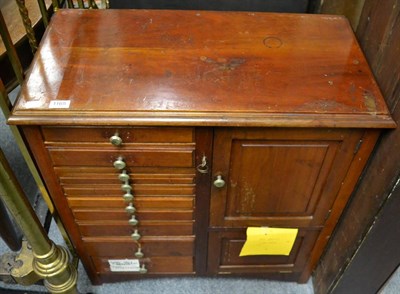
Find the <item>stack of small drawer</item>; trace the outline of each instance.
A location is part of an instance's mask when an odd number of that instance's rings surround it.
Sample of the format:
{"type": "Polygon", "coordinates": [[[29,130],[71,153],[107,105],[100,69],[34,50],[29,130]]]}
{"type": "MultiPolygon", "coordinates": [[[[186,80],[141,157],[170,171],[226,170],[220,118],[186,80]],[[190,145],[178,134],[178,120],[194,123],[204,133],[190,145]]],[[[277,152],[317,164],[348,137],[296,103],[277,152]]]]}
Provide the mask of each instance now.
{"type": "Polygon", "coordinates": [[[193,128],[154,128],[150,127],[136,128],[72,128],[42,127],[42,134],[55,171],[69,206],[72,213],[81,235],[81,240],[72,240],[76,242],[81,242],[88,259],[91,259],[97,271],[102,274],[110,274],[110,260],[130,259],[139,261],[140,269],[132,274],[142,273],[167,274],[174,273],[194,273],[194,205],[195,201],[194,132],[193,128]]]}

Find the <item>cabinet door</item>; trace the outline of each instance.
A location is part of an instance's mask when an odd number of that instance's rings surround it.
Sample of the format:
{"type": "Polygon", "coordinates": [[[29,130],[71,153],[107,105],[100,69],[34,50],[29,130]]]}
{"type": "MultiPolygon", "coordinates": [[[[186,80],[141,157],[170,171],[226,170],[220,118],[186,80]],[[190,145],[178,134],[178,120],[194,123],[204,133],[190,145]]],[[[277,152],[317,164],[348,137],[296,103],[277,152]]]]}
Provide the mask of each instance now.
{"type": "Polygon", "coordinates": [[[246,229],[233,229],[226,231],[213,231],[209,233],[209,242],[208,269],[210,273],[215,274],[240,273],[241,274],[255,274],[278,273],[289,275],[301,272],[308,258],[314,243],[319,233],[319,230],[300,230],[297,236],[289,256],[279,255],[269,255],[239,256],[241,250],[246,240],[246,229]]]}
{"type": "Polygon", "coordinates": [[[238,129],[218,129],[215,133],[213,164],[213,177],[214,181],[219,175],[225,182],[225,186],[219,188],[214,185],[211,192],[211,207],[210,226],[215,227],[279,226],[307,227],[312,226],[322,226],[326,218],[351,162],[362,134],[361,131],[321,129],[238,129]]]}

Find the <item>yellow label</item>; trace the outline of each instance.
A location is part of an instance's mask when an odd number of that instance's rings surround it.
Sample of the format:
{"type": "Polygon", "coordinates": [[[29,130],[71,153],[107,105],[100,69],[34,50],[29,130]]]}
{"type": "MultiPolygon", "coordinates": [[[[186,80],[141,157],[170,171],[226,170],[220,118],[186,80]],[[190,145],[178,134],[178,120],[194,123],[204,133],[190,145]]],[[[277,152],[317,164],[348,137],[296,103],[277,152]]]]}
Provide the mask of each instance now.
{"type": "Polygon", "coordinates": [[[259,255],[284,255],[288,256],[290,254],[298,232],[298,229],[288,228],[281,228],[259,227],[247,227],[247,239],[240,253],[240,256],[259,255]]]}

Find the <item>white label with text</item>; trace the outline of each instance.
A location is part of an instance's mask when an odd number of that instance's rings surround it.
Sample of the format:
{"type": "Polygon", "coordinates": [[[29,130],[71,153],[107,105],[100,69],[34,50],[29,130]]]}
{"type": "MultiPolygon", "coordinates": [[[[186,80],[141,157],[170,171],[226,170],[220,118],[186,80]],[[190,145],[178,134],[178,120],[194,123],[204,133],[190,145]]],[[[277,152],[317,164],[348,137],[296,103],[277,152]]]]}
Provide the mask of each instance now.
{"type": "Polygon", "coordinates": [[[49,108],[69,108],[70,106],[70,102],[72,101],[68,100],[52,100],[51,102],[50,100],[49,108]]]}
{"type": "Polygon", "coordinates": [[[108,262],[110,266],[110,271],[115,272],[138,272],[140,269],[140,264],[138,259],[117,259],[113,260],[108,260],[108,262]]]}

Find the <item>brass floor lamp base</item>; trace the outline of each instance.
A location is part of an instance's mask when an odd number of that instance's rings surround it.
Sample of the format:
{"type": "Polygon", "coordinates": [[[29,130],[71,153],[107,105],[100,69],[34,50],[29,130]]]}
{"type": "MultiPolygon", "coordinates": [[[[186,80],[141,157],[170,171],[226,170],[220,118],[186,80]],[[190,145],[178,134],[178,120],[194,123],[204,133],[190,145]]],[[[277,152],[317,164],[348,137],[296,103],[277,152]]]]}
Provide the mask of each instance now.
{"type": "Polygon", "coordinates": [[[78,276],[76,268],[72,265],[70,256],[65,248],[54,244],[48,237],[16,179],[3,153],[0,148],[0,195],[2,199],[20,227],[27,241],[23,241],[23,247],[17,258],[21,262],[22,266],[18,268],[13,268],[11,274],[18,283],[24,285],[29,285],[34,283],[41,279],[44,279],[44,286],[52,293],[62,293],[71,294],[78,293],[76,285],[78,276]]]}

